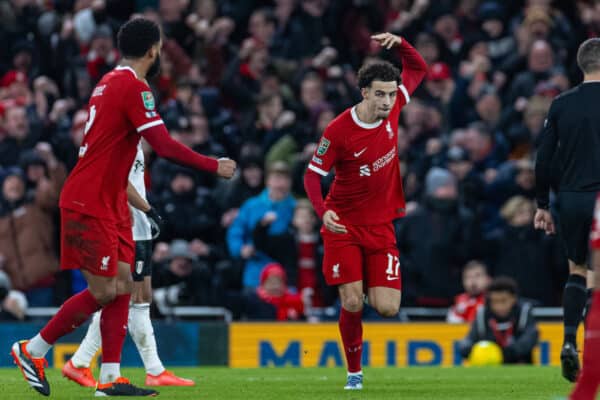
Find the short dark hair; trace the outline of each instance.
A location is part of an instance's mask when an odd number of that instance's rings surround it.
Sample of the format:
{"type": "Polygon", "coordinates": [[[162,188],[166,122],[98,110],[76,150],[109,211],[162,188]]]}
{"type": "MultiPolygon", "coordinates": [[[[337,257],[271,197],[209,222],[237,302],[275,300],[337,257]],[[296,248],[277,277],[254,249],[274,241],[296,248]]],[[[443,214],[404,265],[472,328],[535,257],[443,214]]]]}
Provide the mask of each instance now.
{"type": "Polygon", "coordinates": [[[518,286],[515,280],[509,277],[505,276],[499,276],[501,277],[494,278],[490,284],[487,289],[487,293],[498,292],[507,292],[515,296],[517,295],[518,291],[518,286]]]}
{"type": "Polygon", "coordinates": [[[160,41],[161,37],[160,27],[152,20],[144,18],[135,18],[122,25],[118,32],[117,39],[118,47],[121,54],[124,58],[140,58],[144,56],[152,46],[156,44],[160,41]]]}
{"type": "Polygon", "coordinates": [[[480,268],[481,268],[487,276],[488,273],[488,269],[486,264],[479,260],[470,260],[463,268],[463,273],[469,270],[480,268]]]}
{"type": "Polygon", "coordinates": [[[600,38],[590,38],[582,43],[579,47],[577,54],[577,63],[580,69],[585,73],[592,73],[600,70],[600,38]]]}
{"type": "Polygon", "coordinates": [[[362,66],[358,72],[358,85],[359,89],[369,87],[374,80],[385,81],[395,81],[399,85],[401,82],[401,78],[399,69],[387,61],[379,62],[362,66]]]}

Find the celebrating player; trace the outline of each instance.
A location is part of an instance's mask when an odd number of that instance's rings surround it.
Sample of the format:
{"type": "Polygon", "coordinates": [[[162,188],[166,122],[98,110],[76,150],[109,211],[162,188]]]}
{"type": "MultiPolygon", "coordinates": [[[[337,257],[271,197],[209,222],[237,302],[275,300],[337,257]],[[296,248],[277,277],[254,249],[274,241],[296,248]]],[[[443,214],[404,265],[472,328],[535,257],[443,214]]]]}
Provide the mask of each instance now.
{"type": "MultiPolygon", "coordinates": [[[[129,332],[138,350],[146,371],[146,386],[194,386],[194,381],[178,377],[165,369],[158,355],[156,342],[150,316],[150,303],[152,299],[152,288],[151,284],[152,266],[151,262],[152,248],[152,239],[158,237],[162,223],[162,218],[150,205],[147,201],[144,180],[144,153],[139,142],[136,157],[129,174],[129,184],[127,190],[133,221],[133,238],[135,242],[135,262],[132,274],[134,282],[128,322],[129,332]]],[[[95,387],[97,383],[93,376],[90,367],[92,359],[100,347],[100,323],[101,313],[96,311],[84,339],[71,359],[64,365],[62,372],[65,377],[85,387],[95,387]]]]}
{"type": "Polygon", "coordinates": [[[402,107],[409,102],[410,96],[426,74],[427,65],[415,49],[403,39],[390,33],[383,33],[371,37],[385,48],[398,47],[403,69],[401,76],[398,69],[388,62],[380,62],[363,66],[358,73],[358,83],[363,99],[360,103],[340,114],[326,129],[307,169],[304,180],[306,191],[316,211],[323,221],[322,235],[325,248],[323,271],[328,285],[338,285],[342,307],[339,322],[339,326],[348,365],[347,390],[362,390],[363,376],[361,368],[363,290],[368,287],[368,301],[382,316],[391,317],[398,313],[401,299],[401,282],[399,257],[392,220],[404,215],[405,204],[397,151],[399,113],[402,107]],[[326,200],[322,199],[320,178],[327,175],[331,168],[335,168],[336,176],[326,200]]]}
{"type": "Polygon", "coordinates": [[[56,314],[34,338],[13,343],[11,353],[29,385],[43,395],[50,395],[50,389],[44,370],[46,353],[59,338],[71,332],[84,322],[95,312],[102,308],[101,327],[103,357],[96,396],[133,395],[156,396],[156,391],[136,387],[120,374],[120,357],[126,331],[132,286],[130,266],[134,258],[130,211],[127,202],[128,173],[134,161],[141,134],[160,156],[196,169],[215,173],[228,179],[235,173],[235,162],[228,159],[217,160],[200,155],[171,139],[155,107],[155,102],[145,78],[158,74],[162,42],[160,28],[154,21],[138,17],[123,25],[118,34],[118,46],[123,59],[121,65],[103,77],[93,91],[89,103],[89,117],[85,129],[85,136],[79,151],[79,161],[65,183],[60,199],[61,217],[61,269],[81,269],[89,287],[67,300],[56,314]]]}

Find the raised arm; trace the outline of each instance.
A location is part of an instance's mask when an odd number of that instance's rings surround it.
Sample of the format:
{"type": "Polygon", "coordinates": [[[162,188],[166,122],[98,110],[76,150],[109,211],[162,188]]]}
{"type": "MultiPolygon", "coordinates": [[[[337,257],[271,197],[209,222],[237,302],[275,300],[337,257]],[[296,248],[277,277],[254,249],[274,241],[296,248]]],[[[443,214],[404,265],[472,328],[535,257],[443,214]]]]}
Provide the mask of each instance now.
{"type": "Polygon", "coordinates": [[[426,75],[428,66],[420,54],[404,39],[399,36],[389,33],[380,33],[382,34],[373,35],[372,39],[377,41],[383,47],[390,49],[396,47],[402,62],[402,84],[407,92],[403,95],[411,95],[426,75]]]}

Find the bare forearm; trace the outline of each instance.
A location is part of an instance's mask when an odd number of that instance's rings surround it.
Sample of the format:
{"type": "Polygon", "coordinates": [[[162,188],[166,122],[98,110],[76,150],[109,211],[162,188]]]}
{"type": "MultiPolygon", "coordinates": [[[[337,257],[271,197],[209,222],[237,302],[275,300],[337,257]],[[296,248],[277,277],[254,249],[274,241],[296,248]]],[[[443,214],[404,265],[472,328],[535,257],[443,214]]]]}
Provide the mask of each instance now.
{"type": "Polygon", "coordinates": [[[145,212],[149,211],[151,207],[150,207],[149,203],[142,198],[131,183],[128,182],[127,192],[128,202],[135,208],[145,212]]]}

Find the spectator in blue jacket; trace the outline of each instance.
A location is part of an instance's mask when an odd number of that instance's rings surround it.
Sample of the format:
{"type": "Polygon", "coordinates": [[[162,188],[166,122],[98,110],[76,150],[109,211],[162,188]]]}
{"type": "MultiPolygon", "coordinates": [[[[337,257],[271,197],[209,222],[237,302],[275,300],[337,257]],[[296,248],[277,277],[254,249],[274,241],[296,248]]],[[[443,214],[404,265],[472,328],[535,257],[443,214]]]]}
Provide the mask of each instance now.
{"type": "Polygon", "coordinates": [[[279,235],[288,230],[292,221],[296,202],[294,198],[290,193],[291,183],[290,170],[286,163],[278,161],[268,167],[266,179],[266,189],[260,194],[247,200],[242,205],[238,215],[227,232],[227,243],[229,251],[232,257],[244,261],[242,281],[244,287],[256,288],[259,284],[260,273],[264,266],[273,260],[263,253],[256,250],[252,241],[252,233],[258,223],[270,224],[267,234],[279,235]]]}

